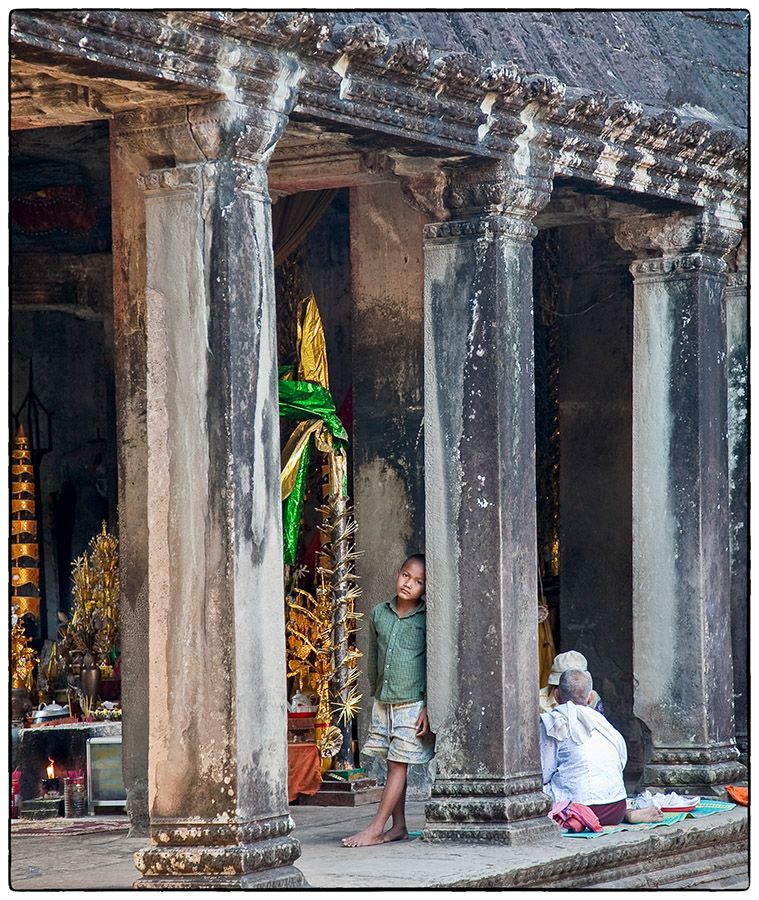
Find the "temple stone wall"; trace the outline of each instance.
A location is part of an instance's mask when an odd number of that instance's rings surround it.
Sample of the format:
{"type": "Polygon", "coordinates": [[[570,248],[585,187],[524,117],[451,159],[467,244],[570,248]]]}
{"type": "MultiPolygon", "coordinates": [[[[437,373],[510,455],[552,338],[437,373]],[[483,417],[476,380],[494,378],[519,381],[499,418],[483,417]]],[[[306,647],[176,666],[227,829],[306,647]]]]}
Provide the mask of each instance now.
{"type": "Polygon", "coordinates": [[[116,528],[117,489],[110,235],[110,201],[107,127],[101,123],[76,128],[34,129],[14,134],[11,141],[10,193],[12,200],[10,224],[11,294],[11,411],[16,412],[29,389],[29,366],[32,361],[35,393],[52,415],[52,451],[43,458],[39,469],[41,505],[37,512],[42,541],[46,607],[45,636],[56,639],[58,609],[69,610],[71,601],[70,567],[72,559],[83,552],[103,519],[116,528]],[[52,188],[78,190],[88,218],[81,228],[65,202],[35,218],[33,205],[17,212],[16,201],[36,203],[36,192],[52,188]]]}
{"type": "Polygon", "coordinates": [[[352,386],[351,351],[352,325],[351,275],[348,191],[340,191],[308,236],[305,242],[305,277],[307,290],[313,290],[319,307],[327,344],[331,392],[338,410],[340,410],[352,386]]]}
{"type": "MultiPolygon", "coordinates": [[[[362,610],[366,616],[376,604],[393,597],[395,572],[407,554],[424,551],[423,349],[423,294],[422,215],[405,203],[398,183],[358,187],[350,190],[351,258],[353,278],[353,392],[354,443],[353,474],[357,522],[357,550],[364,552],[357,565],[363,591],[362,610]]],[[[359,743],[363,742],[371,709],[371,692],[364,676],[360,688],[365,698],[359,723],[359,743]]],[[[430,776],[412,769],[409,790],[423,792],[430,776]]],[[[359,649],[366,650],[365,632],[358,637],[359,649]]]]}
{"type": "Polygon", "coordinates": [[[621,730],[627,740],[631,768],[642,766],[642,749],[638,724],[633,715],[631,508],[632,284],[625,258],[599,225],[579,225],[560,229],[558,267],[560,273],[559,322],[560,368],[560,582],[560,650],[577,649],[586,656],[596,689],[602,696],[609,719],[621,730]]]}

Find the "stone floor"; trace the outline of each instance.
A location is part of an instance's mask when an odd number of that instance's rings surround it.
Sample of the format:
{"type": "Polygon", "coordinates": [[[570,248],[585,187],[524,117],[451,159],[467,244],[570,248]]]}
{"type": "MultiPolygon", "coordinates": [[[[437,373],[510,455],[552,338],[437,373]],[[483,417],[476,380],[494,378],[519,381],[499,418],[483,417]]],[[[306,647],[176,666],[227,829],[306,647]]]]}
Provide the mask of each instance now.
{"type": "MultiPolygon", "coordinates": [[[[711,816],[645,832],[627,832],[591,840],[561,837],[522,847],[502,847],[491,845],[433,845],[417,840],[371,848],[344,849],[338,838],[361,828],[372,816],[375,806],[349,809],[293,806],[291,811],[303,852],[297,864],[313,888],[386,888],[390,889],[517,886],[528,887],[533,873],[556,867],[582,870],[584,859],[590,859],[600,849],[612,852],[615,848],[634,861],[636,854],[649,857],[642,874],[636,871],[613,883],[595,882],[594,887],[634,888],[663,886],[680,888],[743,889],[748,887],[747,863],[740,853],[712,864],[687,864],[674,873],[669,852],[692,838],[694,831],[719,833],[745,820],[747,810],[738,808],[711,816]],[[656,847],[661,848],[661,872],[656,862],[656,847]]],[[[127,837],[125,817],[98,817],[94,820],[50,820],[43,822],[13,821],[11,829],[11,885],[14,890],[85,889],[109,890],[129,888],[138,875],[132,864],[132,852],[146,845],[145,839],[127,837]]],[[[409,826],[412,831],[422,828],[424,813],[424,802],[409,803],[409,826]]]]}

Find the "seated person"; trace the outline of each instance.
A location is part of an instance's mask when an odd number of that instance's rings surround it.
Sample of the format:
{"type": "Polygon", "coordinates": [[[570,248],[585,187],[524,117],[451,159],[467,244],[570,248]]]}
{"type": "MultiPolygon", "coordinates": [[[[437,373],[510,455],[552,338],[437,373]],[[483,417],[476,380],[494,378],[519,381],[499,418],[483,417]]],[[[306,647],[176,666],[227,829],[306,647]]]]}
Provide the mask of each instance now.
{"type": "Polygon", "coordinates": [[[578,802],[592,808],[602,825],[617,825],[624,820],[633,823],[661,821],[662,812],[653,806],[642,809],[627,809],[626,792],[622,773],[627,760],[627,752],[624,739],[605,717],[589,707],[588,701],[592,691],[592,680],[589,672],[576,669],[568,669],[561,674],[558,687],[560,703],[553,710],[540,714],[540,748],[544,790],[556,802],[578,802]]]}
{"type": "MultiPolygon", "coordinates": [[[[540,713],[548,712],[559,704],[558,694],[558,687],[561,674],[569,668],[587,671],[587,661],[584,655],[578,651],[570,650],[556,655],[553,662],[547,685],[540,690],[539,697],[540,713]]],[[[591,691],[589,706],[601,714],[605,713],[603,702],[599,695],[596,691],[591,691]]]]}

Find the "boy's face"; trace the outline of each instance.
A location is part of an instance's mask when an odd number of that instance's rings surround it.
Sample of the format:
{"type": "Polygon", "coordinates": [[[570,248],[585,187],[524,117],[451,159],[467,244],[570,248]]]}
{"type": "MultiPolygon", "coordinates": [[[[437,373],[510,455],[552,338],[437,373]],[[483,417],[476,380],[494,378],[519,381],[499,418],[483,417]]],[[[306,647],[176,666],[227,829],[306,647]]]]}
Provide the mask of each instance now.
{"type": "Polygon", "coordinates": [[[396,593],[399,599],[416,603],[421,597],[425,590],[425,567],[419,560],[411,560],[403,565],[398,574],[396,581],[396,593]]]}

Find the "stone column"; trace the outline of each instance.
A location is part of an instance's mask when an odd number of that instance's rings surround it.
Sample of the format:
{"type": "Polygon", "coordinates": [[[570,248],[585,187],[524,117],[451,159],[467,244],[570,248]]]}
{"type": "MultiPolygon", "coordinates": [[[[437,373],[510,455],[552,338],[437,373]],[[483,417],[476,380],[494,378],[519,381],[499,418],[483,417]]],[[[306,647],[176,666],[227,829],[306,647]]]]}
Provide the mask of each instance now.
{"type": "Polygon", "coordinates": [[[148,767],[148,586],[147,495],[145,243],[144,198],[137,178],[149,165],[128,139],[129,129],[120,130],[117,122],[112,129],[111,162],[113,257],[114,362],[117,418],[118,508],[119,563],[121,583],[121,599],[119,611],[123,723],[122,750],[124,783],[126,788],[131,834],[147,834],[149,821],[147,793],[148,767]]]}
{"type": "Polygon", "coordinates": [[[304,886],[302,875],[292,864],[299,854],[287,805],[285,656],[274,291],[270,212],[263,149],[277,138],[262,128],[261,115],[230,104],[187,109],[170,130],[175,166],[150,170],[141,180],[145,193],[147,349],[147,499],[149,618],[149,804],[152,845],[136,854],[140,888],[264,888],[304,886]]]}
{"type": "Polygon", "coordinates": [[[425,840],[497,841],[508,844],[534,840],[552,831],[540,770],[536,693],[538,681],[536,524],[532,288],[532,219],[548,194],[515,190],[516,181],[498,167],[469,171],[454,180],[449,196],[454,220],[425,226],[425,454],[429,712],[437,740],[437,774],[426,810],[425,840]]]}
{"type": "MultiPolygon", "coordinates": [[[[422,215],[403,201],[400,182],[352,187],[350,196],[353,356],[353,482],[358,530],[355,544],[363,552],[356,564],[363,592],[359,607],[367,616],[374,605],[393,596],[395,571],[408,554],[424,550],[424,445],[422,429],[423,409],[423,278],[422,215]]],[[[362,744],[369,724],[371,701],[363,703],[358,728],[362,744]]],[[[363,627],[358,634],[359,647],[366,652],[367,630],[363,627]]],[[[371,695],[364,673],[360,690],[366,699],[371,695]]],[[[418,780],[418,766],[410,770],[410,779],[418,780]]]]}
{"type": "Polygon", "coordinates": [[[725,312],[723,304],[726,265],[722,257],[737,240],[735,230],[700,219],[673,215],[663,219],[628,220],[616,232],[620,244],[640,257],[631,266],[634,284],[633,377],[633,619],[635,697],[633,710],[649,731],[642,783],[651,788],[705,794],[744,775],[735,744],[732,696],[733,681],[730,620],[725,312]]]}
{"type": "Polygon", "coordinates": [[[735,720],[736,739],[742,764],[748,763],[748,705],[747,701],[748,683],[748,461],[748,355],[747,240],[744,238],[727,278],[725,294],[727,345],[728,451],[729,503],[730,588],[735,720]]]}

